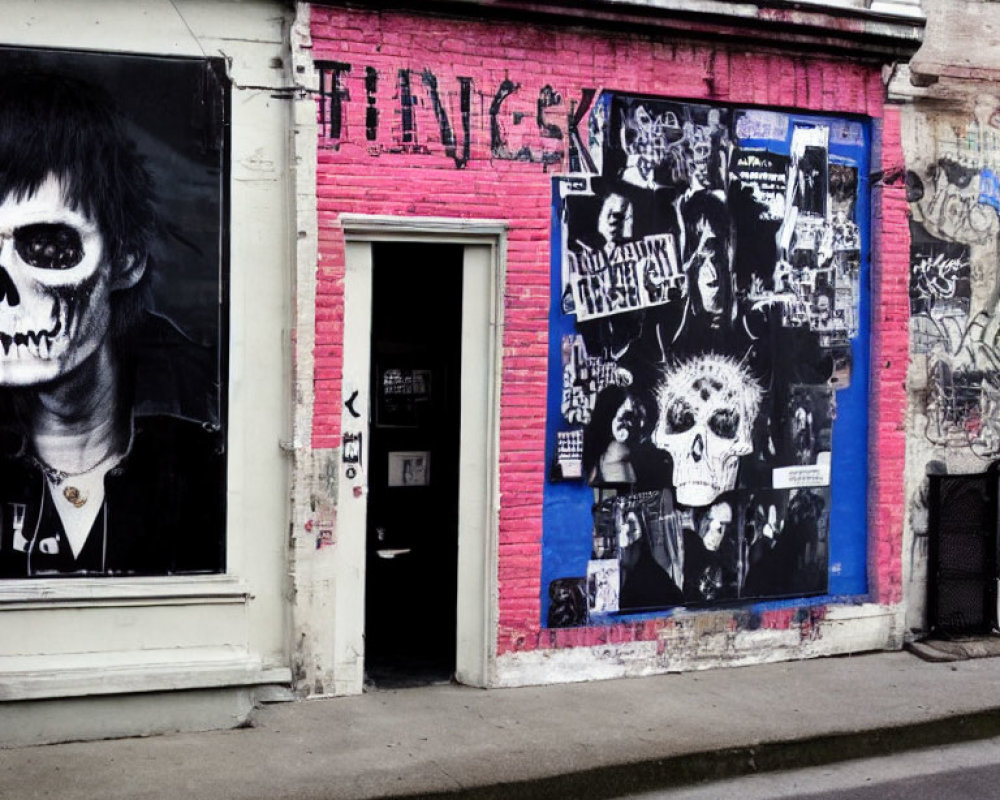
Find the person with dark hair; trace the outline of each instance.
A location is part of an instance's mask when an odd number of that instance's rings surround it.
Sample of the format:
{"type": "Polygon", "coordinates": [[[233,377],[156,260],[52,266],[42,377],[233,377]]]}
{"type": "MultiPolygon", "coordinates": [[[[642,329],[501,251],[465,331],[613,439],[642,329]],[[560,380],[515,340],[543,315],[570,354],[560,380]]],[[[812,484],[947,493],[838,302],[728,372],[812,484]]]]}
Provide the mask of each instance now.
{"type": "MultiPolygon", "coordinates": [[[[681,588],[668,570],[673,566],[668,557],[668,550],[663,531],[652,531],[638,510],[619,507],[616,511],[616,523],[619,539],[620,593],[619,601],[621,610],[636,610],[667,607],[682,604],[684,600],[681,588]]],[[[670,554],[677,556],[677,547],[670,554]]]]}
{"type": "Polygon", "coordinates": [[[800,213],[823,215],[826,211],[827,183],[826,177],[827,169],[827,154],[824,148],[813,146],[806,146],[797,163],[795,171],[795,189],[794,204],[798,209],[800,213]]]}
{"type": "Polygon", "coordinates": [[[610,385],[601,391],[597,398],[591,420],[584,433],[583,464],[590,485],[625,484],[635,484],[638,479],[632,461],[633,451],[647,421],[647,414],[641,401],[626,389],[616,385],[610,385]]]}
{"type": "Polygon", "coordinates": [[[211,358],[167,320],[148,311],[147,289],[152,273],[151,245],[156,229],[152,180],[109,97],[100,89],[69,77],[36,73],[4,76],[0,84],[0,577],[216,572],[223,570],[225,457],[217,408],[210,387],[219,385],[211,358]]]}
{"type": "Polygon", "coordinates": [[[820,592],[826,588],[826,552],[821,550],[827,522],[825,517],[827,502],[817,489],[797,489],[791,491],[788,506],[783,520],[777,520],[775,508],[771,505],[765,518],[762,504],[757,509],[757,532],[749,546],[748,571],[745,582],[745,596],[794,596],[820,592]]]}
{"type": "Polygon", "coordinates": [[[686,529],[684,533],[684,588],[685,601],[693,603],[716,601],[736,597],[738,581],[738,548],[733,531],[733,510],[729,502],[717,501],[704,511],[695,530],[686,529]]]}
{"type": "Polygon", "coordinates": [[[736,306],[734,297],[732,267],[735,243],[730,216],[724,201],[714,193],[702,190],[684,198],[679,208],[682,227],[682,260],[687,277],[687,298],[682,319],[672,338],[669,350],[674,354],[711,351],[723,353],[732,348],[736,306]]]}
{"type": "Polygon", "coordinates": [[[548,592],[550,602],[547,617],[547,627],[552,628],[580,626],[586,624],[587,610],[586,578],[562,578],[551,581],[548,592]]]}

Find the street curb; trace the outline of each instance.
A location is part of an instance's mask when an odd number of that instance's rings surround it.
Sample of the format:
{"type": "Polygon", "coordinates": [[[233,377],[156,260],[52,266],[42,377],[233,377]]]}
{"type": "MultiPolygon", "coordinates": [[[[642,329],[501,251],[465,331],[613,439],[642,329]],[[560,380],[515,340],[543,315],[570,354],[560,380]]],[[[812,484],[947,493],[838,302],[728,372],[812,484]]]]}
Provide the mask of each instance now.
{"type": "MultiPolygon", "coordinates": [[[[898,726],[811,737],[800,740],[761,743],[753,746],[698,752],[595,768],[554,776],[428,793],[391,795],[396,800],[451,798],[459,800],[508,800],[512,797],[531,800],[608,800],[630,794],[675,788],[696,783],[736,778],[763,772],[811,767],[860,758],[889,755],[909,750],[939,746],[1000,736],[1000,707],[898,726]]],[[[543,751],[539,751],[539,759],[546,757],[543,751]]]]}

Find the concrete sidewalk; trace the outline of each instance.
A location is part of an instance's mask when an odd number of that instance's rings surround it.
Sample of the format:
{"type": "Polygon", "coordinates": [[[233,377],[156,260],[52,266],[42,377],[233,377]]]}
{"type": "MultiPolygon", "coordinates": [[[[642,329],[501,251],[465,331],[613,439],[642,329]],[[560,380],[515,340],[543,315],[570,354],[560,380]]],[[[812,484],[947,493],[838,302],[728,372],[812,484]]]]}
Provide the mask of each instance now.
{"type": "Polygon", "coordinates": [[[609,798],[635,791],[792,766],[801,766],[1000,734],[1000,659],[979,659],[949,663],[928,663],[908,653],[896,652],[580,684],[486,691],[451,685],[373,692],[357,697],[269,705],[258,710],[254,727],[231,731],[31,747],[0,751],[0,796],[6,800],[149,800],[259,800],[398,797],[403,796],[609,798]]]}

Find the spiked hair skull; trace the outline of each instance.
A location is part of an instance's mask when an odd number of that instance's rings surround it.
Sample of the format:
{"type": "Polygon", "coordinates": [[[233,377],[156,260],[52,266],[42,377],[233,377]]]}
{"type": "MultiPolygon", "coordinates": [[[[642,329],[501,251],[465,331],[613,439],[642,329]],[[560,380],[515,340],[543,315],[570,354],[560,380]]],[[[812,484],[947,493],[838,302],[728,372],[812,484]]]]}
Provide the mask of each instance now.
{"type": "Polygon", "coordinates": [[[752,452],[751,432],[761,405],[762,389],[747,368],[729,357],[707,353],[665,368],[656,390],[657,418],[651,439],[654,446],[669,453],[673,462],[673,480],[678,503],[690,506],[706,506],[720,494],[735,487],[739,458],[752,452]]]}

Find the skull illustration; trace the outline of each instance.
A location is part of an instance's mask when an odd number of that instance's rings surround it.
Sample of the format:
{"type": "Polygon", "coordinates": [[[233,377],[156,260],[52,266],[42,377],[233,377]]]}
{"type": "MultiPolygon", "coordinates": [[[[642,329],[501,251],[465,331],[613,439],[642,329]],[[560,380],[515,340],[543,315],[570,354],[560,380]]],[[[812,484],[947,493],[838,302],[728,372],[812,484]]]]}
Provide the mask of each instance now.
{"type": "Polygon", "coordinates": [[[62,183],[51,173],[32,195],[18,197],[16,192],[8,195],[0,205],[0,386],[32,386],[64,377],[95,353],[107,338],[110,316],[110,296],[112,291],[134,285],[143,269],[126,269],[114,276],[103,238],[96,223],[82,211],[66,204],[62,183]]]}
{"type": "Polygon", "coordinates": [[[752,452],[751,430],[759,410],[763,390],[746,368],[728,357],[708,353],[666,368],[657,389],[658,419],[652,435],[652,445],[669,453],[673,462],[673,480],[678,503],[690,506],[706,506],[720,494],[735,487],[739,458],[752,452]]]}

